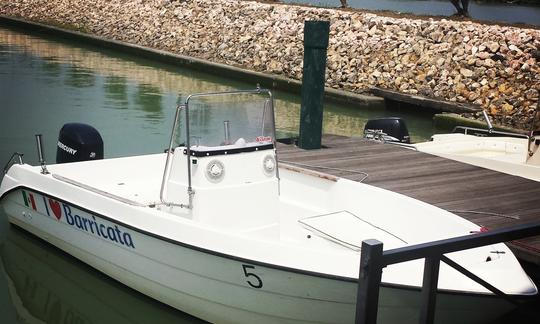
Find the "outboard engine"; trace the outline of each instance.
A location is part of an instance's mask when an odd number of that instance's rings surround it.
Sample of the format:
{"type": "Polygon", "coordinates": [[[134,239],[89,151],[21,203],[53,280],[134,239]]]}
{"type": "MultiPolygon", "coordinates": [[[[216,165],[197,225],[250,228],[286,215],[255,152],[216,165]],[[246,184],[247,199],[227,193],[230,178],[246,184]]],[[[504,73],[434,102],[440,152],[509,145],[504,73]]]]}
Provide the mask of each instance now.
{"type": "Polygon", "coordinates": [[[404,120],[398,117],[388,117],[382,118],[368,120],[364,128],[364,137],[370,139],[375,139],[387,141],[405,143],[410,144],[410,138],[409,133],[404,120]]]}
{"type": "Polygon", "coordinates": [[[90,125],[79,123],[68,123],[63,125],[58,137],[57,148],[56,163],[63,163],[84,161],[91,160],[103,159],[104,150],[102,137],[96,129],[90,125]]]}

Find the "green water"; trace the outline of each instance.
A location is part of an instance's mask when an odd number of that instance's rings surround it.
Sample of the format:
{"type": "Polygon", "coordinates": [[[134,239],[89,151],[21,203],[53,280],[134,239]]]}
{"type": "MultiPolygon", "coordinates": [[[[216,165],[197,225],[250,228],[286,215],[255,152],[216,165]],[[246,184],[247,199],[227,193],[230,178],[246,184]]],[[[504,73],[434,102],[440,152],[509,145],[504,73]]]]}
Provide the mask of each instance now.
{"type": "MultiPolygon", "coordinates": [[[[97,128],[104,139],[106,157],[113,157],[147,153],[161,152],[168,142],[175,107],[178,100],[191,93],[235,89],[253,89],[256,85],[234,81],[220,76],[197,72],[90,46],[80,42],[67,42],[4,29],[0,29],[0,112],[0,163],[6,160],[13,151],[22,151],[29,161],[37,161],[33,134],[43,133],[46,157],[53,161],[55,154],[55,143],[59,130],[64,123],[76,121],[90,124],[97,128]]],[[[394,115],[405,117],[414,140],[426,140],[432,133],[432,123],[430,114],[419,114],[326,103],[324,117],[324,132],[349,136],[360,136],[366,119],[394,115]]],[[[276,122],[278,130],[289,133],[298,133],[300,96],[275,91],[276,122]]]]}
{"type": "MultiPolygon", "coordinates": [[[[85,122],[99,129],[105,143],[105,157],[112,157],[161,152],[167,146],[175,107],[178,100],[193,92],[199,92],[254,88],[255,85],[230,80],[220,76],[206,74],[162,64],[112,51],[88,46],[81,42],[75,42],[0,28],[0,163],[2,167],[14,150],[24,153],[25,161],[33,164],[37,162],[34,134],[43,133],[45,156],[49,161],[54,161],[56,140],[60,127],[67,122],[85,122]]],[[[0,323],[43,323],[189,323],[199,321],[135,292],[123,286],[39,240],[8,226],[5,215],[0,214],[0,323]]],[[[432,133],[431,116],[364,107],[327,104],[324,110],[324,132],[352,136],[360,136],[365,122],[369,118],[394,115],[405,117],[409,125],[413,140],[426,140],[432,133]]],[[[293,134],[298,132],[300,97],[276,91],[276,121],[278,130],[293,134]]]]}

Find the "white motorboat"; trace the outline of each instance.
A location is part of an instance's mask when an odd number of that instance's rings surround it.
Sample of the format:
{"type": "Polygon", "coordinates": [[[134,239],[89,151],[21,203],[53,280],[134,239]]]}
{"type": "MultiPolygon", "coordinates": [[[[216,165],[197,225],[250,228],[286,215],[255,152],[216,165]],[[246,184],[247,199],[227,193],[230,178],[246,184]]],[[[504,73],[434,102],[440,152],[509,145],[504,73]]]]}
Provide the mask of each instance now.
{"type": "MultiPolygon", "coordinates": [[[[359,248],[363,240],[374,238],[383,242],[386,249],[469,234],[480,230],[479,226],[448,212],[411,198],[361,183],[277,163],[273,103],[271,92],[259,90],[191,95],[177,108],[169,148],[165,153],[112,159],[96,159],[101,153],[69,141],[81,133],[60,135],[57,156],[73,159],[82,151],[88,161],[32,166],[19,161],[8,168],[0,188],[0,202],[11,223],[30,232],[128,286],[156,299],[207,321],[222,323],[348,323],[354,322],[359,266],[359,248]]],[[[436,314],[436,323],[475,323],[489,321],[512,309],[512,305],[448,266],[441,264],[436,314]]],[[[507,294],[525,298],[537,294],[536,287],[504,244],[488,246],[449,254],[450,258],[507,294]]],[[[409,323],[418,321],[423,260],[417,260],[385,267],[380,291],[379,323],[409,323]]]]}
{"type": "Polygon", "coordinates": [[[494,130],[486,112],[482,111],[487,124],[487,129],[459,126],[455,127],[452,133],[442,134],[436,134],[431,137],[430,141],[410,144],[409,140],[408,131],[403,120],[395,117],[369,120],[364,129],[364,138],[400,145],[445,158],[533,180],[540,181],[540,134],[531,131],[529,135],[494,130]]]}
{"type": "Polygon", "coordinates": [[[526,178],[540,182],[540,135],[533,136],[465,127],[456,127],[457,132],[446,134],[436,134],[431,137],[431,141],[413,144],[419,151],[497,171],[526,178]]]}

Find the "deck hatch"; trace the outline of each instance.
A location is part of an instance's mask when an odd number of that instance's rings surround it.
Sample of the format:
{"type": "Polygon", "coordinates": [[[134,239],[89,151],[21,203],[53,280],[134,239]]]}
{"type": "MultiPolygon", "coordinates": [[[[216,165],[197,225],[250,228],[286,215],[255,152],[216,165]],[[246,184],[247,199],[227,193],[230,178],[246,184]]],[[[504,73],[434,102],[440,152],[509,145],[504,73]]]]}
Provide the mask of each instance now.
{"type": "Polygon", "coordinates": [[[376,239],[382,241],[387,248],[392,248],[404,246],[408,243],[399,237],[373,224],[350,212],[345,210],[332,213],[304,218],[299,220],[302,225],[315,234],[321,237],[348,248],[356,251],[360,251],[360,247],[363,240],[368,239],[376,239]]]}

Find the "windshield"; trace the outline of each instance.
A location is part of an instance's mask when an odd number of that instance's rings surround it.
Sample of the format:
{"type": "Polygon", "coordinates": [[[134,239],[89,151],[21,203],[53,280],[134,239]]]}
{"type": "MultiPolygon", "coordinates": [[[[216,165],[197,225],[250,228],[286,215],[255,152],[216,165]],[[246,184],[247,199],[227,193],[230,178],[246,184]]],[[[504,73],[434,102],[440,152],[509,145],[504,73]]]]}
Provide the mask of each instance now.
{"type": "MultiPolygon", "coordinates": [[[[212,94],[194,95],[187,100],[188,107],[182,115],[179,124],[181,128],[185,127],[186,123],[189,123],[189,144],[192,149],[207,149],[229,147],[237,148],[258,146],[272,144],[274,139],[274,122],[272,98],[268,92],[262,90],[258,92],[243,92],[212,94]],[[186,121],[186,111],[190,118],[186,121]]],[[[179,133],[181,143],[187,144],[185,129],[180,129],[179,133]]]]}

